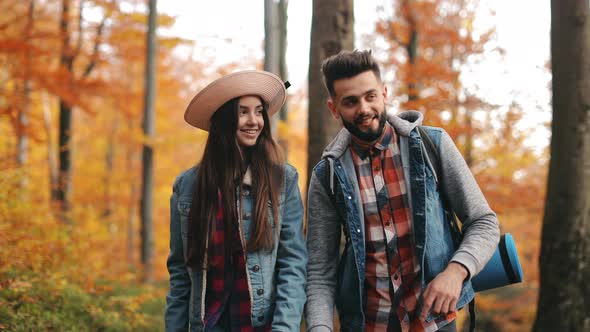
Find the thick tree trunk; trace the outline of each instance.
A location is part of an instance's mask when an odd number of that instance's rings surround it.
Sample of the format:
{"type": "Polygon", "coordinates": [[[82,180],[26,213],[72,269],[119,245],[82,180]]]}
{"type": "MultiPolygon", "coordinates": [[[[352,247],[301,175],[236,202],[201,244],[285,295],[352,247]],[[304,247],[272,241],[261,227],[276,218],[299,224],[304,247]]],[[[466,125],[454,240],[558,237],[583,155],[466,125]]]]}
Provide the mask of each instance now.
{"type": "Polygon", "coordinates": [[[540,292],[537,315],[534,331],[590,331],[590,288],[588,284],[590,277],[590,8],[587,0],[551,0],[552,17],[551,36],[553,111],[551,154],[540,258],[540,292]]]}
{"type": "Polygon", "coordinates": [[[324,147],[330,143],[341,128],[341,124],[332,117],[326,105],[328,94],[324,87],[321,69],[321,64],[326,58],[338,53],[343,50],[352,50],[354,46],[354,33],[353,29],[354,15],[353,0],[313,0],[313,7],[310,48],[310,55],[308,79],[308,93],[309,97],[308,110],[308,155],[307,172],[309,181],[314,166],[320,160],[324,147]]]}
{"type": "Polygon", "coordinates": [[[143,169],[140,207],[141,223],[141,261],[144,267],[144,281],[151,282],[153,278],[153,219],[152,215],[153,189],[154,184],[153,177],[153,157],[152,138],[154,137],[155,117],[155,104],[156,88],[155,84],[156,74],[157,52],[156,37],[157,11],[156,0],[149,0],[149,11],[147,37],[147,45],[145,75],[145,90],[144,107],[143,130],[145,137],[149,142],[143,146],[142,161],[143,169]]]}

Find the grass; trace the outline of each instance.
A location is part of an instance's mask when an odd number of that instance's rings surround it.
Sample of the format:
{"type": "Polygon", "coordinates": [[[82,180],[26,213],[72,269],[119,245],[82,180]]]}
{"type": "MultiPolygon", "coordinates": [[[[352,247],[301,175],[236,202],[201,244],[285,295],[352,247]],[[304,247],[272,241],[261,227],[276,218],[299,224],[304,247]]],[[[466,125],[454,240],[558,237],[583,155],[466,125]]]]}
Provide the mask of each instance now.
{"type": "Polygon", "coordinates": [[[164,293],[166,285],[162,284],[145,285],[112,281],[101,281],[86,287],[70,283],[63,279],[32,274],[19,274],[8,272],[0,276],[0,331],[110,331],[164,331],[163,317],[165,305],[164,293]]]}

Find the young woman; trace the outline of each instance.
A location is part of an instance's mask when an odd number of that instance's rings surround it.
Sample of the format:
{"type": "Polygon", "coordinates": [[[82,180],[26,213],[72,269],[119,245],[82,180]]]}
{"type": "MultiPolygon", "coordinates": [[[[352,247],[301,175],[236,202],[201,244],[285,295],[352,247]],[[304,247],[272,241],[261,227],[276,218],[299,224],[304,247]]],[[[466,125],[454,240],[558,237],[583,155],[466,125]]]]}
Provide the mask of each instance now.
{"type": "Polygon", "coordinates": [[[221,78],[208,85],[193,98],[185,113],[185,120],[191,125],[209,132],[202,160],[199,164],[178,176],[174,184],[171,202],[170,251],[167,263],[170,279],[165,318],[167,331],[212,331],[298,331],[305,299],[305,287],[307,254],[303,236],[303,208],[297,181],[298,177],[296,170],[282,160],[279,148],[272,138],[269,118],[281,108],[286,98],[285,84],[276,76],[265,71],[241,71],[221,78]]]}

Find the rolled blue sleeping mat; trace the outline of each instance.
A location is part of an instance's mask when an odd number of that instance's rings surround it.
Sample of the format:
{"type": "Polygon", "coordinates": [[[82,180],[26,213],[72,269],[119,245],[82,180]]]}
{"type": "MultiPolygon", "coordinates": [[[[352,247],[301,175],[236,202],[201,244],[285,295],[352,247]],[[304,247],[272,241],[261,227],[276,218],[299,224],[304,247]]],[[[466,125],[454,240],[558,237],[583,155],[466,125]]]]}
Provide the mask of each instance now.
{"type": "Polygon", "coordinates": [[[523,281],[523,274],[515,244],[511,234],[507,233],[501,236],[498,247],[492,257],[481,272],[471,279],[475,292],[483,291],[491,289],[505,286],[523,281]]]}

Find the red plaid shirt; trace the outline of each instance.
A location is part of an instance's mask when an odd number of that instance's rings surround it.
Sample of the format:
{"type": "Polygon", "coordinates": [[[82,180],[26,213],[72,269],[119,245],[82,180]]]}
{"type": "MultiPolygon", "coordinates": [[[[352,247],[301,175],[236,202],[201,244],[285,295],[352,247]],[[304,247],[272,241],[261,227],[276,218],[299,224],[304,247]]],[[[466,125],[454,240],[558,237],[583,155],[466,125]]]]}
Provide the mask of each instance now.
{"type": "Polygon", "coordinates": [[[209,263],[207,273],[206,309],[204,320],[206,330],[225,323],[219,320],[223,316],[229,320],[229,331],[256,332],[269,331],[269,326],[253,328],[251,318],[251,300],[246,265],[246,255],[243,249],[238,220],[234,225],[234,239],[230,245],[232,246],[231,257],[227,257],[225,253],[224,234],[224,216],[221,201],[221,194],[218,193],[218,208],[212,236],[208,249],[209,263]]]}
{"type": "Polygon", "coordinates": [[[419,320],[419,314],[416,310],[421,291],[420,264],[416,256],[408,196],[397,139],[394,129],[387,123],[382,136],[374,142],[367,143],[352,137],[351,150],[359,184],[364,214],[366,258],[365,280],[367,300],[365,309],[366,319],[366,331],[396,331],[397,319],[403,331],[435,331],[453,321],[456,315],[454,312],[428,323],[419,320]]]}

